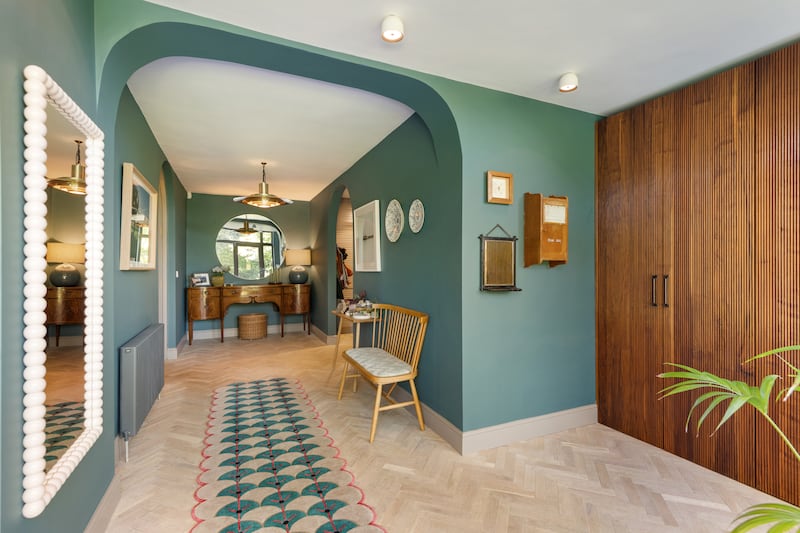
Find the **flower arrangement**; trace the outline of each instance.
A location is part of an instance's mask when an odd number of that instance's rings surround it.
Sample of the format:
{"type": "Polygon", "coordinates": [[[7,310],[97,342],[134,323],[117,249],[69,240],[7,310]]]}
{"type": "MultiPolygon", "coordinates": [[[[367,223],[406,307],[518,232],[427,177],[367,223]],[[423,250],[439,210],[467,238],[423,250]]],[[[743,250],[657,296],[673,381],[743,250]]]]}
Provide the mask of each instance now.
{"type": "Polygon", "coordinates": [[[224,273],[228,271],[230,267],[220,265],[216,265],[211,270],[211,281],[213,286],[220,287],[224,285],[224,273]]]}

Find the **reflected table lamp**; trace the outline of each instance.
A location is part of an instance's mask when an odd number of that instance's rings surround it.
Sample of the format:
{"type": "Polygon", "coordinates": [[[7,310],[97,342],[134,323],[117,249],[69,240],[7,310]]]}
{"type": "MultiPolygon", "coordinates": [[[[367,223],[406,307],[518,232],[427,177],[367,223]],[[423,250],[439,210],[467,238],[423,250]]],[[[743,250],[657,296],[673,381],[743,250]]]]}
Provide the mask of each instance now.
{"type": "Polygon", "coordinates": [[[49,242],[45,244],[47,248],[46,257],[47,263],[59,263],[51,272],[49,279],[52,285],[58,287],[71,287],[76,286],[80,283],[81,279],[80,273],[74,263],[80,263],[81,264],[85,262],[85,248],[84,244],[74,244],[55,242],[49,242]]]}
{"type": "Polygon", "coordinates": [[[291,267],[289,274],[289,282],[295,284],[302,284],[308,282],[308,273],[305,267],[311,265],[311,249],[295,249],[293,250],[286,250],[285,255],[285,259],[286,265],[291,267]]]}

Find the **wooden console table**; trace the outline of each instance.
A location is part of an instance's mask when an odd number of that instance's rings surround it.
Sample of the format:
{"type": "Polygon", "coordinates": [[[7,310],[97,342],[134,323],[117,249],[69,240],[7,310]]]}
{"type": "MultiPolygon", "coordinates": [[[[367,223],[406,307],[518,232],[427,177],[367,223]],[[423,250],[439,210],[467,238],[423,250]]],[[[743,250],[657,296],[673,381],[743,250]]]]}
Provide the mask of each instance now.
{"type": "Polygon", "coordinates": [[[46,326],[55,325],[56,341],[56,347],[59,347],[61,325],[65,325],[76,324],[83,325],[85,316],[85,287],[48,287],[46,297],[46,326]]]}
{"type": "Polygon", "coordinates": [[[281,336],[284,337],[284,321],[286,315],[299,314],[303,315],[303,326],[310,333],[310,284],[263,284],[259,285],[237,285],[221,287],[193,287],[187,289],[188,326],[189,344],[193,342],[193,320],[203,320],[220,319],[220,341],[224,343],[224,319],[229,307],[234,304],[255,304],[272,303],[280,314],[281,336]]]}

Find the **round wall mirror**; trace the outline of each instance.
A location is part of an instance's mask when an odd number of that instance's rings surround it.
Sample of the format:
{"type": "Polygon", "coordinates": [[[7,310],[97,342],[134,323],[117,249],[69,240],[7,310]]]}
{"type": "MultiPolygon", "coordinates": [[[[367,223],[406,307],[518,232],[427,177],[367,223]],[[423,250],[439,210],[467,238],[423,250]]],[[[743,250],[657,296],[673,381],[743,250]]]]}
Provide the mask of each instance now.
{"type": "Polygon", "coordinates": [[[216,252],[220,265],[224,267],[230,275],[245,280],[261,280],[269,278],[276,273],[283,262],[285,246],[285,240],[282,230],[271,220],[261,215],[253,214],[242,214],[234,217],[227,221],[219,231],[216,240],[216,252]]]}

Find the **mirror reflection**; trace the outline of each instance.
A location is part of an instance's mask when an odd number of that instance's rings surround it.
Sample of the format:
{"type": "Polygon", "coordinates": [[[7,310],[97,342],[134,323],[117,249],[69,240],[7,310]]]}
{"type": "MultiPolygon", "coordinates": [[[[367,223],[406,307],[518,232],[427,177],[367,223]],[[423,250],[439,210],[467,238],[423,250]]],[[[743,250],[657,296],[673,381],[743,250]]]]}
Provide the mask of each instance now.
{"type": "Polygon", "coordinates": [[[85,196],[76,192],[80,187],[85,194],[83,179],[83,165],[79,163],[82,144],[75,141],[83,135],[58,112],[48,113],[47,144],[47,174],[48,178],[47,199],[46,256],[48,277],[46,303],[46,325],[47,331],[45,405],[45,471],[49,471],[84,429],[84,368],[83,323],[85,319],[85,205],[85,196]],[[72,153],[78,144],[78,155],[72,153]]]}
{"type": "Polygon", "coordinates": [[[24,68],[25,106],[24,166],[25,172],[23,255],[25,307],[23,335],[24,395],[22,399],[23,454],[22,515],[30,519],[41,514],[103,432],[103,219],[96,213],[102,213],[104,181],[104,136],[102,131],[44,70],[34,64],[24,68]],[[84,175],[86,196],[79,196],[83,202],[83,216],[70,216],[85,232],[74,241],[56,243],[46,231],[49,222],[51,229],[61,229],[60,223],[48,219],[48,177],[68,182],[83,180],[84,175]],[[51,416],[52,423],[64,423],[63,416],[72,420],[64,424],[80,430],[59,428],[78,435],[71,442],[68,435],[56,461],[47,457],[50,452],[45,444],[46,434],[52,426],[45,422],[46,404],[62,393],[57,377],[69,366],[83,367],[83,378],[65,377],[66,389],[73,391],[76,382],[82,392],[83,405],[51,416]],[[51,308],[84,313],[83,325],[78,327],[76,352],[84,355],[80,364],[56,366],[69,360],[48,350],[50,323],[56,321],[57,312],[46,313],[51,289],[72,302],[51,308]],[[83,257],[85,270],[83,276],[58,274],[56,286],[45,284],[47,270],[52,269],[47,260],[47,246],[51,243],[66,244],[70,262],[83,257]],[[84,148],[85,172],[75,168],[75,176],[60,169],[57,152],[61,146],[70,145],[69,153],[75,154],[76,143],[84,148]],[[64,140],[58,137],[57,115],[62,115],[73,128],[64,140]],[[84,254],[76,252],[82,245],[84,254]]]}
{"type": "Polygon", "coordinates": [[[285,243],[285,239],[282,230],[269,218],[256,214],[242,214],[234,217],[227,221],[219,231],[216,240],[216,252],[219,263],[232,276],[245,280],[257,280],[270,279],[275,275],[283,262],[285,243]]]}

